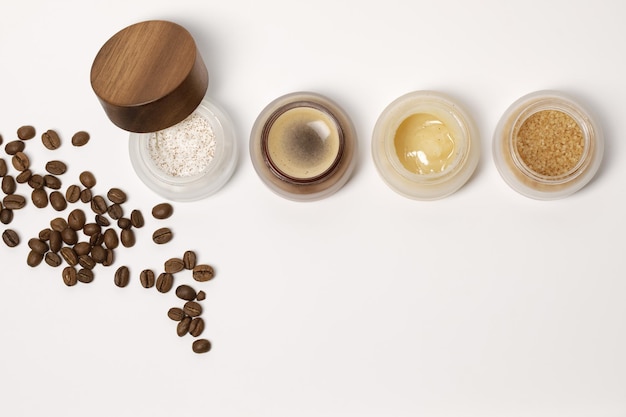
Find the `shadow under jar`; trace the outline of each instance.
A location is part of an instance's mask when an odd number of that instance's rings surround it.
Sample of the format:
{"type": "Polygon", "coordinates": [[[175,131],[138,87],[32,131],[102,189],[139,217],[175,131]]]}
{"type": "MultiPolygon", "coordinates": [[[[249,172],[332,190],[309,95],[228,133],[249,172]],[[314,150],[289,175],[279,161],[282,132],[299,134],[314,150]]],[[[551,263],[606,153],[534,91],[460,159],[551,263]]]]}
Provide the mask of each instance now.
{"type": "Polygon", "coordinates": [[[250,152],[253,165],[261,180],[275,193],[285,198],[296,201],[311,201],[325,198],[340,189],[348,180],[355,166],[356,136],[354,128],[349,118],[338,105],[327,98],[318,94],[306,92],[287,94],[275,100],[262,111],[253,127],[250,140],[250,152]]]}

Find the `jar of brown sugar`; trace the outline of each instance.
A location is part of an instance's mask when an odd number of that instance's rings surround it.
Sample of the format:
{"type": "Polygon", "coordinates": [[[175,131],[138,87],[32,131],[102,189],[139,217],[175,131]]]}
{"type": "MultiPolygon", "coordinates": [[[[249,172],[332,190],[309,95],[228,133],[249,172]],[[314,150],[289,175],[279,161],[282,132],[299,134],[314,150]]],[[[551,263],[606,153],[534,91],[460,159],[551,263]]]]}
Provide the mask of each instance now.
{"type": "Polygon", "coordinates": [[[493,138],[493,155],[497,169],[507,184],[516,191],[528,197],[543,200],[549,200],[567,197],[585,186],[597,172],[603,156],[604,142],[602,132],[587,110],[572,98],[560,92],[554,91],[539,91],[524,96],[510,106],[499,121],[493,138]]]}

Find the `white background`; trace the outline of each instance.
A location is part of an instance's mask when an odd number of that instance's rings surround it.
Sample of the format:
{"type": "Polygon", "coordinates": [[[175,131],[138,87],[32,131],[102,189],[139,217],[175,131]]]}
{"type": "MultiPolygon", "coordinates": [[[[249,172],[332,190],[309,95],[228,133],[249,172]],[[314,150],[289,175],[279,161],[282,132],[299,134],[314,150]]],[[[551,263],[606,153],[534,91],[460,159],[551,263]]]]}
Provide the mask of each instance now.
{"type": "Polygon", "coordinates": [[[130,195],[127,210],[140,207],[148,220],[134,248],[118,251],[116,266],[129,265],[132,275],[131,285],[123,289],[113,286],[113,268],[98,268],[93,284],[66,288],[58,270],[43,264],[35,269],[26,266],[27,241],[59,213],[27,206],[10,226],[20,232],[23,244],[13,249],[0,244],[0,416],[165,416],[198,414],[216,416],[563,416],[626,417],[626,163],[625,131],[626,61],[624,51],[626,6],[619,0],[573,1],[292,1],[23,1],[0,7],[0,132],[7,143],[21,124],[34,124],[40,133],[53,127],[62,135],[66,145],[52,153],[36,138],[26,148],[39,171],[48,159],[62,159],[70,165],[63,187],[77,182],[79,172],[89,168],[99,179],[94,191],[100,194],[117,185],[130,195]],[[123,27],[146,19],[168,19],[184,25],[195,38],[211,75],[208,95],[228,112],[235,123],[241,154],[235,175],[219,193],[198,203],[175,204],[175,215],[167,221],[150,220],[150,207],[162,200],[137,180],[128,160],[127,133],[110,124],[89,85],[89,68],[101,44],[123,27]],[[518,97],[540,89],[558,89],[576,97],[595,112],[607,138],[605,161],[594,181],[570,198],[551,202],[533,201],[514,192],[499,177],[491,156],[491,136],[502,113],[518,97]],[[396,194],[381,181],[371,160],[370,139],[375,121],[387,104],[407,92],[426,88],[451,95],[470,111],[481,132],[482,158],[474,177],[457,194],[435,202],[412,201],[396,194]],[[343,106],[356,125],[360,145],[357,169],[348,184],[332,197],[313,203],[293,203],[271,193],[255,174],[247,150],[250,128],[263,107],[282,94],[303,90],[325,94],[343,106]],[[180,304],[175,296],[141,288],[137,274],[145,267],[160,269],[165,259],[195,249],[201,262],[214,264],[217,278],[205,284],[194,283],[189,275],[177,275],[177,284],[185,282],[207,292],[203,315],[213,350],[204,356],[191,352],[192,337],[178,338],[166,310],[180,304]],[[150,242],[153,229],[171,225],[176,239],[161,248],[150,242]],[[69,146],[69,136],[81,128],[90,132],[93,140],[83,149],[69,146]]]}

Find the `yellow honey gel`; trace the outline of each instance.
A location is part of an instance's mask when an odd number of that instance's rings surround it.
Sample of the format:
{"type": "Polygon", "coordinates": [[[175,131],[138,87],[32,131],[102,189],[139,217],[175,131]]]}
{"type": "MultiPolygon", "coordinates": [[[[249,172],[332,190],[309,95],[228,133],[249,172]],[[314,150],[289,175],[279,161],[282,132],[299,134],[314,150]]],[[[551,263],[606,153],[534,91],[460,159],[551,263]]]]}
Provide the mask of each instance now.
{"type": "Polygon", "coordinates": [[[454,160],[456,146],[454,137],[444,122],[434,115],[426,113],[418,113],[405,118],[396,131],[394,139],[395,150],[400,162],[409,172],[417,174],[429,174],[440,173],[446,170],[454,160]]]}

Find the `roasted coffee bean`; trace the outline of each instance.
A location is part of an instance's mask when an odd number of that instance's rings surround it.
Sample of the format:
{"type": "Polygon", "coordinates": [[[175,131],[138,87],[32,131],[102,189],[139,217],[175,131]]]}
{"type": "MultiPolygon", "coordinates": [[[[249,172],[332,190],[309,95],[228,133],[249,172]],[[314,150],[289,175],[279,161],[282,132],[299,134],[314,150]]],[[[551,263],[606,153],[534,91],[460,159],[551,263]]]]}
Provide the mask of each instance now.
{"type": "Polygon", "coordinates": [[[94,279],[94,274],[92,270],[83,268],[78,271],[77,275],[77,279],[79,282],[86,283],[91,283],[94,279]]]}
{"type": "Polygon", "coordinates": [[[194,337],[198,337],[199,336],[203,333],[204,329],[204,320],[200,317],[197,317],[193,318],[190,324],[189,331],[190,335],[194,337]]]}
{"type": "Polygon", "coordinates": [[[65,195],[66,199],[69,203],[73,203],[77,202],[80,198],[80,195],[81,191],[79,186],[75,185],[70,185],[66,191],[65,195]]]}
{"type": "Polygon", "coordinates": [[[2,238],[4,242],[7,246],[12,247],[18,246],[20,242],[19,235],[14,230],[10,229],[6,229],[2,234],[2,238]]]}
{"type": "Polygon", "coordinates": [[[184,268],[188,270],[193,270],[193,269],[196,265],[196,256],[195,252],[189,250],[185,252],[183,256],[183,260],[184,268]]]}
{"type": "Polygon", "coordinates": [[[78,263],[78,257],[76,253],[73,249],[73,248],[65,246],[60,249],[60,253],[63,258],[68,265],[71,266],[76,266],[78,263]]]}
{"type": "Polygon", "coordinates": [[[117,226],[121,229],[130,229],[132,226],[130,219],[123,217],[117,220],[117,226]]]}
{"type": "Polygon", "coordinates": [[[196,339],[192,344],[192,348],[193,352],[200,354],[209,352],[211,348],[211,343],[206,339],[196,339]]]}
{"type": "Polygon", "coordinates": [[[47,264],[52,267],[57,267],[61,265],[62,263],[62,259],[57,253],[51,252],[47,252],[45,255],[44,259],[47,264]]]}
{"type": "Polygon", "coordinates": [[[136,209],[133,209],[131,213],[130,218],[132,226],[136,228],[140,228],[143,227],[145,223],[143,215],[141,211],[136,209]]]}
{"type": "Polygon", "coordinates": [[[25,143],[19,140],[13,140],[15,141],[8,142],[5,146],[5,153],[9,155],[14,155],[18,152],[23,152],[25,148],[25,143]]]}
{"type": "Polygon", "coordinates": [[[169,309],[167,314],[169,318],[175,321],[181,321],[185,316],[185,314],[181,308],[177,307],[173,307],[169,309]]]}
{"type": "Polygon", "coordinates": [[[61,180],[55,176],[50,174],[46,174],[45,176],[44,174],[44,182],[46,187],[50,189],[57,190],[61,188],[62,184],[61,180]]]}
{"type": "Polygon", "coordinates": [[[56,160],[52,160],[52,161],[47,162],[45,166],[46,171],[54,175],[60,175],[64,174],[67,170],[67,167],[65,163],[61,161],[56,160]]]}
{"type": "Polygon", "coordinates": [[[53,231],[49,228],[44,228],[46,229],[42,229],[38,234],[38,238],[43,241],[49,241],[50,237],[50,233],[53,231]]]}
{"type": "Polygon", "coordinates": [[[191,317],[195,317],[200,316],[202,312],[202,308],[200,304],[194,301],[187,301],[184,305],[183,310],[187,315],[191,317]]]}
{"type": "Polygon", "coordinates": [[[95,260],[90,256],[86,254],[78,256],[78,264],[82,267],[86,269],[90,269],[90,270],[94,268],[96,264],[95,260]]]}
{"type": "Polygon", "coordinates": [[[18,128],[17,133],[18,138],[22,140],[29,140],[33,138],[36,134],[36,131],[34,127],[30,125],[25,125],[18,128]]]}
{"type": "Polygon", "coordinates": [[[155,284],[155,275],[153,271],[149,269],[146,269],[140,272],[140,281],[141,285],[145,288],[150,288],[154,286],[155,284]]]}
{"type": "Polygon", "coordinates": [[[89,142],[90,136],[87,132],[83,131],[79,131],[72,136],[71,141],[72,145],[76,146],[78,147],[83,146],[89,142]]]}
{"type": "Polygon", "coordinates": [[[49,242],[50,250],[54,252],[59,252],[63,245],[61,234],[59,231],[53,230],[52,232],[51,230],[49,242]]]}
{"type": "Polygon", "coordinates": [[[16,189],[17,189],[17,185],[14,177],[10,175],[7,175],[2,178],[2,182],[1,187],[3,192],[7,195],[15,193],[16,189]]]}
{"type": "Polygon", "coordinates": [[[48,197],[47,191],[41,188],[37,188],[39,189],[34,189],[31,194],[31,200],[36,208],[43,208],[47,207],[49,202],[48,197]]]}
{"type": "Polygon", "coordinates": [[[44,187],[45,183],[43,176],[39,174],[33,174],[28,181],[28,184],[31,188],[36,189],[41,189],[44,187]]]}
{"type": "Polygon", "coordinates": [[[104,241],[104,245],[109,249],[114,249],[118,247],[119,245],[119,241],[117,233],[114,229],[110,228],[105,231],[103,235],[104,241]]]}
{"type": "Polygon", "coordinates": [[[7,173],[8,172],[8,168],[6,162],[3,158],[0,158],[0,177],[4,177],[7,173]]]}
{"type": "Polygon", "coordinates": [[[192,318],[188,316],[184,316],[178,324],[177,327],[177,332],[178,336],[182,337],[188,334],[192,318]]]}
{"type": "Polygon", "coordinates": [[[103,227],[108,227],[110,224],[109,220],[104,216],[102,215],[96,215],[95,218],[95,222],[99,225],[103,227]]]}
{"type": "Polygon", "coordinates": [[[166,219],[170,217],[173,213],[173,208],[171,204],[167,203],[160,203],[153,207],[152,212],[152,216],[157,219],[166,219]]]}
{"type": "Polygon", "coordinates": [[[48,130],[42,134],[41,137],[42,142],[45,147],[50,150],[54,150],[58,149],[61,145],[61,141],[59,136],[56,131],[52,130],[48,130]]]}
{"type": "Polygon", "coordinates": [[[132,229],[122,229],[120,233],[120,239],[123,246],[127,248],[133,247],[135,245],[136,241],[135,235],[132,229]]]}
{"type": "Polygon", "coordinates": [[[31,250],[28,255],[27,258],[27,264],[31,267],[35,267],[39,265],[42,261],[44,257],[45,256],[41,253],[31,250]]]}
{"type": "Polygon", "coordinates": [[[76,253],[79,257],[79,264],[80,262],[80,257],[89,254],[91,250],[91,245],[87,242],[78,242],[73,248],[76,253]]]}
{"type": "Polygon", "coordinates": [[[30,167],[30,161],[27,155],[23,152],[16,152],[14,156],[13,154],[12,160],[12,164],[14,168],[18,171],[24,171],[30,167]]]}
{"type": "Polygon", "coordinates": [[[121,288],[126,287],[128,284],[130,279],[130,275],[129,270],[127,266],[121,266],[121,267],[117,269],[114,275],[114,281],[115,285],[121,288]]]}
{"type": "Polygon", "coordinates": [[[205,282],[214,278],[215,272],[213,267],[205,264],[197,265],[193,269],[192,275],[195,280],[201,282],[205,282]]]}
{"type": "Polygon", "coordinates": [[[171,240],[173,236],[172,232],[169,228],[165,227],[163,228],[157,229],[153,234],[152,238],[155,243],[158,244],[163,244],[167,243],[171,240]]]}
{"type": "Polygon", "coordinates": [[[57,191],[52,191],[49,196],[50,204],[56,211],[62,211],[66,209],[67,207],[67,201],[66,201],[64,196],[61,192],[57,191]]]}
{"type": "Polygon", "coordinates": [[[172,289],[173,285],[174,279],[173,275],[169,273],[161,273],[158,277],[156,281],[156,288],[159,292],[163,293],[167,293],[168,292],[172,289]]]}
{"type": "Polygon", "coordinates": [[[56,217],[50,221],[50,225],[51,229],[56,231],[61,232],[67,228],[69,227],[68,223],[65,218],[61,217],[56,217]]]}
{"type": "Polygon", "coordinates": [[[118,188],[112,188],[108,191],[107,196],[107,198],[112,202],[118,204],[122,204],[127,201],[127,196],[125,192],[118,188]]]}
{"type": "Polygon", "coordinates": [[[8,209],[15,210],[17,210],[23,208],[26,204],[26,199],[21,195],[16,194],[12,194],[4,197],[3,202],[4,207],[8,209]]]}
{"type": "Polygon", "coordinates": [[[107,212],[110,218],[114,220],[117,220],[124,216],[122,215],[124,214],[122,206],[119,204],[116,203],[112,204],[108,207],[107,212]]]}
{"type": "Polygon", "coordinates": [[[106,213],[107,213],[107,204],[105,200],[102,196],[98,195],[97,195],[92,198],[91,203],[91,208],[94,213],[102,215],[106,213]]]}
{"type": "Polygon", "coordinates": [[[85,226],[86,222],[86,216],[83,210],[79,209],[74,209],[69,213],[67,222],[69,227],[76,231],[81,230],[85,226]]]}
{"type": "Polygon", "coordinates": [[[106,249],[106,257],[104,261],[102,263],[103,266],[109,266],[113,264],[114,262],[114,251],[111,249],[106,249]]]}
{"type": "Polygon", "coordinates": [[[94,187],[96,184],[96,180],[94,174],[89,171],[84,171],[79,175],[79,179],[81,183],[84,186],[89,189],[94,187]]]}
{"type": "Polygon", "coordinates": [[[104,234],[99,232],[90,236],[89,243],[92,246],[100,246],[104,244],[104,234]]]}
{"type": "Polygon", "coordinates": [[[78,236],[76,230],[75,230],[70,227],[68,227],[61,232],[62,239],[64,243],[71,246],[75,245],[78,241],[78,236]]]}
{"type": "Polygon", "coordinates": [[[45,254],[49,249],[48,244],[44,241],[41,240],[37,238],[32,238],[28,240],[28,245],[30,249],[41,254],[45,254]]]}
{"type": "Polygon", "coordinates": [[[86,223],[83,228],[83,233],[88,236],[91,236],[98,233],[101,233],[101,226],[96,223],[86,223]]]}
{"type": "Polygon", "coordinates": [[[76,285],[78,281],[77,278],[77,272],[75,268],[70,266],[64,268],[62,272],[62,276],[64,283],[68,286],[72,286],[76,285]]]}
{"type": "Polygon", "coordinates": [[[206,293],[202,290],[198,292],[196,298],[197,301],[202,301],[206,299],[206,293]]]}
{"type": "Polygon", "coordinates": [[[182,271],[184,268],[184,264],[182,259],[176,258],[170,258],[165,262],[164,266],[165,272],[171,273],[173,274],[182,271]]]}
{"type": "Polygon", "coordinates": [[[87,188],[88,189],[83,189],[80,193],[80,198],[81,202],[86,203],[90,203],[92,200],[92,194],[91,190],[87,188]]]}
{"type": "Polygon", "coordinates": [[[13,210],[7,208],[3,208],[1,209],[0,210],[0,221],[1,223],[6,225],[10,223],[13,219],[13,210]]]}
{"type": "Polygon", "coordinates": [[[15,179],[17,183],[22,184],[27,183],[33,175],[31,170],[29,169],[25,169],[16,176],[15,179]]]}
{"type": "Polygon", "coordinates": [[[194,300],[196,297],[196,292],[191,286],[182,284],[184,285],[182,285],[178,286],[175,291],[176,296],[181,299],[183,300],[190,301],[194,300]]]}
{"type": "Polygon", "coordinates": [[[99,246],[93,246],[91,249],[91,256],[94,261],[101,264],[105,262],[107,258],[107,250],[103,248],[104,247],[97,245],[99,246]]]}

